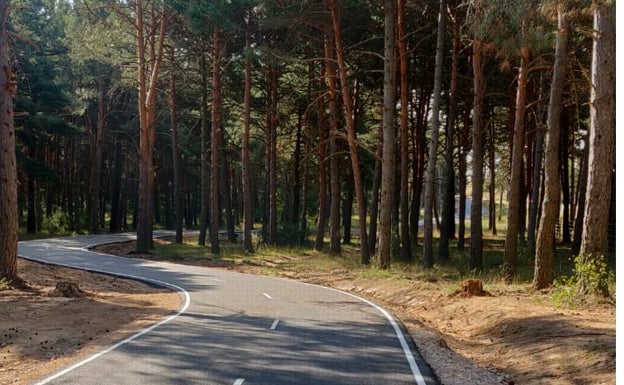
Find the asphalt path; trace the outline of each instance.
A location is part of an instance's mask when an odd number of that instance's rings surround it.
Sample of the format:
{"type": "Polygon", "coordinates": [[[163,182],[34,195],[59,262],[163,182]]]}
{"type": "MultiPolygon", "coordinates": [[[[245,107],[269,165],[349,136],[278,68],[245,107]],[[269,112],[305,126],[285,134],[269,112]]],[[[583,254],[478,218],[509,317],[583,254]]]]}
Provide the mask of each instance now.
{"type": "Polygon", "coordinates": [[[375,385],[406,384],[433,385],[437,382],[426,364],[418,355],[412,341],[399,323],[384,309],[366,300],[341,291],[289,280],[244,274],[223,270],[111,256],[89,251],[90,246],[133,239],[133,234],[93,235],[19,242],[19,255],[27,259],[138,279],[171,288],[180,294],[183,304],[178,313],[60,371],[38,381],[36,385],[55,384],[103,385],[144,384],[287,385],[375,385]]]}

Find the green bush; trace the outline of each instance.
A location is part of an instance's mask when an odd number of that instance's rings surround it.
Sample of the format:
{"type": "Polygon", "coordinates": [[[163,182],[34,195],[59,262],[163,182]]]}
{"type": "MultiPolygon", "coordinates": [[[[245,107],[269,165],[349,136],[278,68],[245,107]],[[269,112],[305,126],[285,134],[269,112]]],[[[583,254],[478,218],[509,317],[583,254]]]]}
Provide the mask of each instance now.
{"type": "Polygon", "coordinates": [[[42,221],[41,232],[52,235],[57,234],[63,234],[68,232],[70,220],[68,215],[60,210],[56,210],[49,216],[45,216],[42,221]]]}
{"type": "Polygon", "coordinates": [[[583,295],[588,294],[597,294],[606,297],[610,297],[609,289],[610,285],[615,281],[615,275],[609,268],[605,255],[596,256],[589,254],[575,256],[574,263],[574,270],[577,282],[579,293],[583,295]]]}
{"type": "Polygon", "coordinates": [[[612,270],[610,269],[604,256],[595,257],[590,254],[576,256],[573,260],[573,274],[570,276],[562,276],[554,281],[554,289],[551,294],[555,305],[560,306],[573,307],[580,303],[586,295],[598,295],[606,298],[610,298],[610,288],[615,282],[615,276],[612,270]]]}

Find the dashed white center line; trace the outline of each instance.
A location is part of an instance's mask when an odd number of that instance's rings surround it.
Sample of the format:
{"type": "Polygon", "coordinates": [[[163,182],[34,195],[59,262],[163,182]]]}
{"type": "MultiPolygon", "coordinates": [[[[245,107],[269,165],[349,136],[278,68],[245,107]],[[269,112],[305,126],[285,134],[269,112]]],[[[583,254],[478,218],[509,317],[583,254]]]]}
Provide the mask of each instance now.
{"type": "Polygon", "coordinates": [[[275,319],[270,328],[270,330],[275,330],[277,327],[279,323],[279,320],[275,319]]]}
{"type": "Polygon", "coordinates": [[[238,379],[237,378],[233,385],[241,385],[243,384],[245,380],[241,378],[238,379]]]}
{"type": "Polygon", "coordinates": [[[269,299],[273,299],[272,298],[269,294],[265,293],[263,293],[264,296],[269,299]]]}

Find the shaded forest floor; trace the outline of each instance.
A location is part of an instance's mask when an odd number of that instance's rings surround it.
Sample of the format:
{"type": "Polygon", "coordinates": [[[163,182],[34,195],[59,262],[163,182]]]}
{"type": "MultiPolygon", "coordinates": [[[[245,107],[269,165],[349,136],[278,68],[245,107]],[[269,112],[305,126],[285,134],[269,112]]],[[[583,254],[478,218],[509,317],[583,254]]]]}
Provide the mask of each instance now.
{"type": "MultiPolygon", "coordinates": [[[[505,285],[486,278],[484,289],[492,295],[483,297],[454,295],[462,279],[443,267],[431,272],[423,272],[410,266],[396,264],[390,272],[363,267],[357,263],[357,250],[345,246],[341,258],[302,249],[259,249],[253,256],[239,253],[236,246],[224,246],[220,257],[216,258],[203,248],[193,245],[173,245],[166,241],[158,241],[155,253],[147,255],[133,255],[134,242],[98,246],[95,251],[211,267],[225,268],[247,273],[268,275],[320,284],[351,292],[379,303],[395,314],[406,326],[423,356],[445,385],[544,384],[560,385],[615,384],[615,303],[592,301],[577,301],[564,289],[536,292],[526,284],[505,285]]],[[[24,293],[16,290],[0,290],[0,303],[13,311],[0,314],[0,384],[25,383],[106,345],[144,324],[171,312],[177,305],[177,296],[136,282],[55,267],[42,268],[39,264],[20,261],[20,273],[37,291],[24,293]],[[74,281],[90,296],[74,298],[53,297],[49,295],[58,281],[74,281]]]]}

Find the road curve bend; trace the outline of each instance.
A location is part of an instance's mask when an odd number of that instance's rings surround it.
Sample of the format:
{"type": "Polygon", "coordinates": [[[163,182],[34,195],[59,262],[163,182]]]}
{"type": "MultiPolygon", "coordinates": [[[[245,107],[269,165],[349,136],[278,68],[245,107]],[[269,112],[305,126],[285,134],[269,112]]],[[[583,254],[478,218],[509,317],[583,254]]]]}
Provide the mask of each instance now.
{"type": "MultiPolygon", "coordinates": [[[[134,239],[134,233],[80,236],[19,242],[19,255],[26,259],[136,279],[171,288],[182,296],[183,305],[177,313],[101,351],[38,381],[36,385],[53,384],[105,385],[136,384],[301,385],[434,385],[438,383],[426,363],[419,357],[413,344],[400,325],[387,311],[371,302],[346,292],[289,280],[244,274],[223,270],[119,257],[92,252],[87,249],[93,245],[134,239]]],[[[157,236],[167,235],[156,232],[157,236]]]]}

